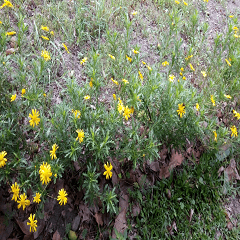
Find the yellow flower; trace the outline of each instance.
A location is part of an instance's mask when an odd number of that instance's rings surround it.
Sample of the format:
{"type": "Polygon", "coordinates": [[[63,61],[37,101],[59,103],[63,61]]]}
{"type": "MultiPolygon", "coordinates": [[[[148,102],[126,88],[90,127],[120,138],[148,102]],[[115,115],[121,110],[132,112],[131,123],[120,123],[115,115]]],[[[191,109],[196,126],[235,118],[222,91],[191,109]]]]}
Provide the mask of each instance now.
{"type": "Polygon", "coordinates": [[[46,97],[46,93],[43,93],[43,96],[46,97]]]}
{"type": "Polygon", "coordinates": [[[4,2],[2,6],[0,6],[0,10],[1,9],[6,6],[7,7],[13,8],[13,6],[11,2],[7,0],[4,0],[4,2]]]}
{"type": "Polygon", "coordinates": [[[76,139],[76,141],[79,140],[79,143],[82,143],[85,136],[84,135],[84,131],[79,129],[78,129],[75,131],[79,134],[78,135],[76,139]]]}
{"type": "Polygon", "coordinates": [[[187,57],[186,56],[185,60],[188,60],[194,56],[192,55],[191,55],[187,57]]]}
{"type": "Polygon", "coordinates": [[[67,202],[67,197],[66,196],[68,195],[64,189],[59,190],[59,191],[58,195],[59,193],[57,200],[58,200],[60,205],[62,205],[64,202],[64,206],[67,202]]]}
{"type": "Polygon", "coordinates": [[[41,194],[40,193],[36,193],[36,194],[33,201],[34,202],[38,203],[41,202],[41,198],[40,200],[41,194]]]}
{"type": "Polygon", "coordinates": [[[72,110],[73,114],[74,112],[75,118],[78,118],[78,120],[81,116],[81,112],[78,110],[72,110]]]}
{"type": "Polygon", "coordinates": [[[30,214],[30,217],[28,218],[30,222],[26,222],[28,223],[26,224],[30,226],[30,233],[31,231],[36,232],[37,222],[37,220],[34,220],[35,217],[35,213],[34,215],[30,214]]]}
{"type": "Polygon", "coordinates": [[[41,119],[37,117],[39,117],[39,111],[35,110],[37,109],[32,109],[32,114],[29,114],[29,116],[31,119],[30,121],[29,119],[30,126],[35,127],[35,123],[37,127],[38,123],[39,125],[40,120],[41,119]]]}
{"type": "Polygon", "coordinates": [[[104,164],[104,167],[106,171],[102,174],[105,175],[106,175],[106,179],[108,179],[112,177],[112,172],[111,171],[113,167],[111,164],[110,162],[110,165],[107,161],[107,164],[104,164]]]}
{"type": "Polygon", "coordinates": [[[49,52],[45,50],[44,49],[41,53],[41,55],[44,59],[46,61],[52,60],[51,59],[49,52]]]}
{"type": "Polygon", "coordinates": [[[168,63],[170,62],[166,61],[162,63],[162,67],[163,65],[164,67],[170,64],[168,63]]]}
{"type": "Polygon", "coordinates": [[[51,181],[50,177],[52,176],[51,168],[50,164],[43,162],[43,163],[40,167],[39,173],[40,175],[40,181],[42,181],[42,186],[44,183],[47,184],[51,181]]]}
{"type": "Polygon", "coordinates": [[[143,76],[141,72],[139,71],[138,71],[140,79],[143,81],[143,76]]]}
{"type": "Polygon", "coordinates": [[[206,72],[205,71],[201,71],[202,74],[204,78],[207,76],[206,72]]]}
{"type": "Polygon", "coordinates": [[[113,55],[109,54],[108,55],[111,59],[115,60],[115,57],[113,55]]]}
{"type": "Polygon", "coordinates": [[[183,74],[181,71],[180,73],[181,77],[183,74]]]}
{"type": "Polygon", "coordinates": [[[203,0],[204,2],[208,2],[208,0],[203,0]]]}
{"type": "Polygon", "coordinates": [[[121,100],[120,100],[117,107],[120,115],[121,113],[122,115],[122,111],[123,112],[125,108],[121,100]]]}
{"type": "Polygon", "coordinates": [[[93,81],[92,79],[89,83],[89,85],[92,89],[93,85],[93,81]]]}
{"type": "Polygon", "coordinates": [[[0,21],[0,24],[2,24],[2,21],[0,21]]]}
{"type": "Polygon", "coordinates": [[[48,32],[49,32],[49,27],[41,25],[41,30],[48,32]]]}
{"type": "Polygon", "coordinates": [[[174,81],[175,77],[175,76],[171,74],[170,76],[169,74],[169,81],[172,82],[174,81]]]}
{"type": "Polygon", "coordinates": [[[225,97],[229,99],[233,98],[229,95],[224,94],[225,97]]]}
{"type": "Polygon", "coordinates": [[[129,106],[126,106],[124,109],[123,116],[123,118],[124,116],[127,121],[129,117],[130,119],[130,115],[132,111],[130,111],[132,110],[127,107],[129,106]]]}
{"type": "Polygon", "coordinates": [[[45,36],[42,35],[41,37],[45,40],[49,41],[49,38],[45,36]]]}
{"type": "Polygon", "coordinates": [[[16,34],[16,32],[14,31],[10,32],[6,32],[5,36],[6,35],[7,36],[11,36],[16,34]]]}
{"type": "Polygon", "coordinates": [[[200,107],[198,103],[196,103],[196,110],[199,111],[200,109],[200,107]]]}
{"type": "Polygon", "coordinates": [[[139,52],[139,51],[132,49],[132,51],[134,54],[138,54],[139,52]]]}
{"type": "Polygon", "coordinates": [[[15,101],[17,95],[15,94],[11,96],[11,102],[15,101]]]}
{"type": "Polygon", "coordinates": [[[4,158],[7,154],[7,152],[6,151],[2,151],[1,153],[0,151],[0,168],[1,168],[6,165],[7,160],[8,159],[4,158]]]}
{"type": "Polygon", "coordinates": [[[146,65],[146,66],[150,72],[151,70],[152,72],[152,68],[150,66],[146,65]]]}
{"type": "Polygon", "coordinates": [[[232,132],[231,134],[231,138],[233,135],[235,137],[236,136],[237,138],[238,134],[237,129],[235,125],[234,125],[230,128],[232,132]]]}
{"type": "Polygon", "coordinates": [[[236,33],[237,32],[239,31],[238,27],[234,26],[233,29],[236,33]]]}
{"type": "Polygon", "coordinates": [[[22,98],[23,96],[26,92],[26,89],[22,89],[21,94],[22,92],[22,98]]]}
{"type": "Polygon", "coordinates": [[[213,131],[214,135],[214,141],[218,142],[217,141],[217,132],[215,131],[213,131]]]}
{"type": "Polygon", "coordinates": [[[137,11],[133,11],[131,14],[134,16],[137,15],[137,11]]]}
{"type": "Polygon", "coordinates": [[[192,71],[196,71],[195,70],[191,63],[189,63],[189,65],[192,70],[192,71]]]}
{"type": "Polygon", "coordinates": [[[11,200],[17,201],[17,200],[19,196],[19,191],[20,191],[19,186],[16,181],[13,185],[12,183],[11,190],[12,193],[13,191],[13,196],[11,200]]]}
{"type": "Polygon", "coordinates": [[[68,53],[70,53],[67,47],[63,42],[62,44],[63,46],[67,52],[68,53]]]}
{"type": "Polygon", "coordinates": [[[231,63],[226,59],[225,58],[226,63],[230,66],[231,66],[231,63]]]}
{"type": "Polygon", "coordinates": [[[81,66],[82,65],[84,65],[84,64],[87,60],[89,58],[85,57],[80,61],[81,66]]]}
{"type": "Polygon", "coordinates": [[[16,202],[19,203],[18,208],[19,209],[22,205],[24,211],[25,207],[29,205],[29,200],[25,199],[28,197],[24,194],[26,193],[22,194],[21,194],[18,201],[16,202]]]}
{"type": "Polygon", "coordinates": [[[119,85],[119,83],[115,80],[112,78],[110,79],[117,85],[119,85]]]}
{"type": "Polygon", "coordinates": [[[236,112],[238,111],[233,110],[234,117],[236,117],[239,121],[240,117],[240,113],[236,112]]]}
{"type": "Polygon", "coordinates": [[[146,65],[146,62],[142,61],[142,64],[145,65],[146,65]]]}
{"type": "Polygon", "coordinates": [[[132,58],[127,56],[126,54],[126,59],[131,63],[132,62],[132,58]]]}
{"type": "Polygon", "coordinates": [[[180,4],[180,2],[176,0],[175,1],[176,4],[180,4]]]}
{"type": "Polygon", "coordinates": [[[89,95],[85,95],[84,98],[85,100],[89,100],[90,98],[90,96],[89,95]]]}
{"type": "Polygon", "coordinates": [[[134,107],[131,107],[130,110],[130,114],[133,114],[134,112],[134,107]]]}
{"type": "Polygon", "coordinates": [[[183,103],[179,104],[178,103],[178,108],[177,112],[180,117],[181,119],[182,117],[186,112],[185,111],[185,107],[183,103]]]}
{"type": "Polygon", "coordinates": [[[116,95],[114,93],[113,96],[114,100],[116,100],[116,95]]]}
{"type": "Polygon", "coordinates": [[[122,80],[125,84],[129,84],[129,81],[125,79],[122,79],[122,80]]]}
{"type": "Polygon", "coordinates": [[[56,150],[59,148],[56,143],[52,146],[52,150],[50,150],[50,154],[51,160],[56,159],[57,158],[56,154],[56,150]]]}
{"type": "Polygon", "coordinates": [[[184,1],[183,0],[184,5],[188,6],[188,3],[187,3],[184,1]]]}
{"type": "Polygon", "coordinates": [[[187,77],[183,76],[183,80],[186,80],[186,78],[187,77]]]}
{"type": "Polygon", "coordinates": [[[53,36],[54,36],[54,32],[52,31],[49,33],[53,36]]]}
{"type": "Polygon", "coordinates": [[[215,105],[215,101],[213,97],[213,95],[211,95],[211,100],[214,107],[215,105]]]}
{"type": "Polygon", "coordinates": [[[230,15],[229,18],[233,18],[234,16],[235,15],[230,15]]]}

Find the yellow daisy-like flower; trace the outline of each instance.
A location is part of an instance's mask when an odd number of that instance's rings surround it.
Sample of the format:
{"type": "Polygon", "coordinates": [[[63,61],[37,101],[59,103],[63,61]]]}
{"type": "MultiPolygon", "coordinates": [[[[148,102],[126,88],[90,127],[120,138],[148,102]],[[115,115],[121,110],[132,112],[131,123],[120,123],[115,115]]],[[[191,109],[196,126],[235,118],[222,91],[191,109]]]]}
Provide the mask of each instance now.
{"type": "Polygon", "coordinates": [[[152,68],[150,66],[146,65],[146,66],[150,72],[151,70],[152,72],[152,68]]]}
{"type": "Polygon", "coordinates": [[[139,51],[132,49],[132,52],[135,54],[139,54],[139,51]]]}
{"type": "Polygon", "coordinates": [[[89,85],[92,89],[93,85],[93,81],[92,79],[89,83],[89,85]]]}
{"type": "Polygon", "coordinates": [[[53,36],[54,36],[54,32],[52,31],[49,33],[53,36]]]}
{"type": "Polygon", "coordinates": [[[63,46],[67,52],[68,53],[70,53],[67,47],[63,42],[62,44],[63,46]]]}
{"type": "Polygon", "coordinates": [[[225,97],[229,99],[233,98],[229,95],[224,94],[225,97]]]}
{"type": "Polygon", "coordinates": [[[88,95],[84,96],[85,101],[86,100],[89,100],[91,98],[89,97],[91,96],[88,95]]]}
{"type": "Polygon", "coordinates": [[[81,66],[82,65],[84,65],[84,64],[87,60],[89,58],[85,57],[80,61],[81,66]]]}
{"type": "Polygon", "coordinates": [[[115,80],[112,78],[111,77],[112,82],[116,84],[117,85],[119,85],[119,83],[115,80]]]}
{"type": "Polygon", "coordinates": [[[104,164],[104,167],[106,171],[102,174],[105,175],[106,175],[106,179],[108,179],[112,177],[112,172],[111,171],[113,167],[111,164],[110,162],[110,165],[107,161],[107,164],[104,164]]]}
{"type": "Polygon", "coordinates": [[[184,5],[188,6],[188,3],[184,1],[183,0],[184,5]]]}
{"type": "Polygon", "coordinates": [[[169,74],[169,81],[172,82],[174,81],[175,77],[175,76],[171,74],[170,76],[169,74]]]}
{"type": "Polygon", "coordinates": [[[230,15],[229,18],[233,18],[234,16],[235,15],[230,15]]]}
{"type": "Polygon", "coordinates": [[[11,102],[15,101],[17,95],[15,94],[11,96],[11,102]]]}
{"type": "Polygon", "coordinates": [[[186,80],[186,77],[184,75],[182,79],[185,80],[186,80]]]}
{"type": "Polygon", "coordinates": [[[31,231],[36,232],[37,222],[37,220],[34,220],[35,217],[35,213],[34,215],[30,214],[30,217],[28,218],[30,222],[26,222],[28,223],[26,224],[30,226],[30,233],[31,231]]]}
{"type": "Polygon", "coordinates": [[[40,193],[36,193],[35,197],[34,198],[33,202],[40,203],[41,201],[40,196],[41,198],[41,194],[40,193]]]}
{"type": "Polygon", "coordinates": [[[56,143],[52,146],[52,150],[50,150],[50,154],[51,160],[56,159],[57,158],[56,154],[56,150],[59,148],[56,143]]]}
{"type": "Polygon", "coordinates": [[[0,168],[4,167],[6,165],[7,159],[4,157],[8,154],[7,153],[6,151],[2,151],[1,153],[0,151],[0,168]]]}
{"type": "Polygon", "coordinates": [[[211,101],[214,107],[216,105],[215,102],[214,97],[213,99],[213,95],[211,95],[211,101]]]}
{"type": "Polygon", "coordinates": [[[192,71],[196,71],[195,70],[191,63],[189,63],[189,65],[192,71]]]}
{"type": "Polygon", "coordinates": [[[6,35],[7,36],[12,36],[16,34],[16,32],[14,31],[10,32],[6,32],[5,36],[6,35]]]}
{"type": "Polygon", "coordinates": [[[42,181],[42,185],[45,184],[49,184],[47,183],[51,181],[50,177],[52,176],[51,168],[50,164],[43,162],[43,163],[40,167],[39,173],[40,175],[40,181],[42,181]]]}
{"type": "Polygon", "coordinates": [[[73,114],[74,112],[75,118],[78,118],[78,120],[81,116],[81,112],[78,110],[74,110],[72,109],[73,114]]]}
{"type": "Polygon", "coordinates": [[[17,200],[19,196],[19,191],[20,191],[19,186],[16,181],[13,185],[12,183],[11,190],[12,194],[13,192],[13,196],[11,200],[17,201],[17,200]]]}
{"type": "Polygon", "coordinates": [[[26,89],[22,89],[21,93],[23,94],[20,96],[24,97],[22,96],[26,93],[26,89]]]}
{"type": "Polygon", "coordinates": [[[2,6],[0,6],[0,10],[1,9],[6,6],[6,7],[13,8],[13,6],[11,2],[7,0],[4,0],[4,2],[2,6]]]}
{"type": "Polygon", "coordinates": [[[188,60],[194,56],[192,55],[191,55],[187,57],[186,56],[185,60],[188,60]]]}
{"type": "Polygon", "coordinates": [[[124,109],[123,116],[123,118],[124,116],[127,121],[129,117],[130,119],[130,115],[132,111],[132,110],[127,107],[129,106],[126,106],[124,109]]]}
{"type": "Polygon", "coordinates": [[[231,137],[235,136],[233,137],[235,137],[239,136],[238,135],[237,129],[235,125],[234,125],[230,128],[232,132],[231,133],[231,137]]]}
{"type": "Polygon", "coordinates": [[[66,196],[68,195],[64,189],[59,190],[59,191],[58,195],[59,193],[57,200],[58,200],[60,205],[64,204],[64,206],[67,202],[67,197],[66,196]]]}
{"type": "Polygon", "coordinates": [[[185,111],[185,106],[182,102],[181,104],[178,104],[178,108],[177,112],[180,117],[181,119],[182,117],[186,112],[185,111]]]}
{"type": "Polygon", "coordinates": [[[39,114],[40,116],[39,111],[35,110],[37,109],[32,109],[32,114],[29,114],[29,116],[31,119],[30,121],[29,119],[30,126],[35,127],[35,123],[36,125],[36,127],[39,123],[40,121],[39,114]]]}
{"type": "Polygon", "coordinates": [[[141,72],[139,70],[138,72],[139,76],[142,81],[143,81],[143,76],[141,72]]]}
{"type": "Polygon", "coordinates": [[[205,71],[201,71],[202,74],[204,78],[207,76],[206,72],[205,71]]]}
{"type": "Polygon", "coordinates": [[[48,51],[44,50],[41,52],[41,56],[43,57],[45,61],[47,61],[51,60],[50,53],[48,51]]]}
{"type": "Polygon", "coordinates": [[[236,112],[238,111],[233,110],[234,117],[236,117],[239,121],[240,117],[240,113],[236,112]]]}
{"type": "Polygon", "coordinates": [[[119,112],[119,114],[123,114],[121,113],[123,112],[125,108],[121,100],[120,100],[117,106],[117,108],[119,112]]]}
{"type": "Polygon", "coordinates": [[[84,131],[79,129],[78,129],[75,131],[79,134],[78,135],[76,139],[76,141],[79,140],[79,143],[82,143],[85,136],[84,135],[84,131]]]}
{"type": "Polygon", "coordinates": [[[231,66],[231,63],[226,59],[225,58],[226,63],[230,66],[231,66]]]}
{"type": "Polygon", "coordinates": [[[50,39],[47,37],[42,35],[42,37],[41,35],[42,39],[49,41],[50,39]]]}
{"type": "Polygon", "coordinates": [[[208,2],[208,0],[203,0],[204,2],[208,2]]]}
{"type": "Polygon", "coordinates": [[[164,67],[170,64],[168,63],[170,62],[166,61],[162,63],[162,67],[163,65],[164,67]]]}
{"type": "Polygon", "coordinates": [[[116,94],[113,94],[113,97],[115,101],[116,99],[116,94]]]}
{"type": "Polygon", "coordinates": [[[180,2],[176,0],[175,1],[176,4],[180,4],[180,2]]]}
{"type": "Polygon", "coordinates": [[[129,84],[129,81],[125,79],[122,79],[122,80],[125,84],[129,84]]]}
{"type": "Polygon", "coordinates": [[[131,63],[132,62],[132,58],[127,56],[126,54],[126,59],[131,63]]]}
{"type": "Polygon", "coordinates": [[[218,142],[217,141],[217,132],[215,131],[213,131],[214,135],[214,141],[218,142]]]}
{"type": "Polygon", "coordinates": [[[22,194],[21,194],[18,201],[16,202],[19,203],[18,208],[19,209],[22,205],[24,211],[25,207],[29,205],[29,200],[27,200],[27,196],[24,194],[26,193],[22,194]]]}
{"type": "Polygon", "coordinates": [[[200,107],[198,103],[196,103],[196,110],[199,111],[200,109],[200,107]]]}
{"type": "Polygon", "coordinates": [[[49,27],[41,25],[41,30],[48,32],[49,32],[49,27]]]}
{"type": "Polygon", "coordinates": [[[109,54],[108,55],[111,59],[115,60],[115,57],[113,55],[109,54]]]}
{"type": "Polygon", "coordinates": [[[138,12],[137,11],[133,11],[130,13],[134,16],[137,15],[138,12]]]}

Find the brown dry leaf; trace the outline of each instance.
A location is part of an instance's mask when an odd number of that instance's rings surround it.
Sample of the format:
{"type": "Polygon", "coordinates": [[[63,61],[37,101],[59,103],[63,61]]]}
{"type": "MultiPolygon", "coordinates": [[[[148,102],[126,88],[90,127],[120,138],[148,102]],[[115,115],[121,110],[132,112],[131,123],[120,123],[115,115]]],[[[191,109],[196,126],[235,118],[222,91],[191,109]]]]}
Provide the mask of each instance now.
{"type": "Polygon", "coordinates": [[[190,211],[189,222],[191,222],[194,211],[194,209],[191,209],[190,211]]]}
{"type": "Polygon", "coordinates": [[[8,239],[8,238],[12,232],[13,230],[13,223],[12,221],[8,221],[6,226],[6,218],[5,220],[4,216],[0,216],[0,238],[1,240],[5,240],[8,239]]]}
{"type": "Polygon", "coordinates": [[[232,230],[233,228],[233,224],[230,222],[228,222],[227,225],[228,230],[232,230]]]}
{"type": "Polygon", "coordinates": [[[141,209],[138,202],[135,206],[134,204],[132,208],[132,213],[133,217],[135,217],[139,215],[141,210],[141,209]]]}
{"type": "Polygon", "coordinates": [[[129,198],[128,195],[127,195],[122,192],[121,192],[119,200],[119,207],[120,211],[125,210],[127,210],[128,206],[128,202],[129,198]]]}
{"type": "Polygon", "coordinates": [[[240,180],[240,177],[236,168],[236,163],[234,159],[231,159],[230,161],[230,165],[223,171],[227,174],[228,178],[228,179],[230,182],[233,178],[234,179],[240,180]]]}
{"type": "Polygon", "coordinates": [[[169,167],[170,170],[176,167],[177,166],[181,165],[184,159],[183,155],[181,153],[175,152],[174,148],[172,151],[172,155],[170,160],[169,167]]]}
{"type": "Polygon", "coordinates": [[[6,55],[10,55],[14,53],[19,49],[17,48],[18,49],[12,48],[6,50],[6,55]]]}
{"type": "Polygon", "coordinates": [[[79,214],[79,216],[82,217],[82,222],[87,221],[88,223],[91,217],[91,213],[88,207],[82,202],[79,206],[79,211],[80,209],[79,214]]]}
{"type": "Polygon", "coordinates": [[[150,169],[155,172],[158,172],[160,170],[159,163],[160,162],[151,162],[150,165],[150,169]]]}
{"type": "Polygon", "coordinates": [[[56,231],[53,236],[52,240],[61,240],[61,237],[58,231],[56,229],[56,231]]]}
{"type": "Polygon", "coordinates": [[[39,219],[37,223],[37,229],[36,230],[38,231],[34,232],[34,239],[37,239],[42,232],[45,226],[45,221],[43,219],[39,219]]]}
{"type": "Polygon", "coordinates": [[[164,166],[160,169],[159,173],[159,177],[160,179],[167,178],[170,176],[170,173],[168,169],[168,166],[164,166]]]}
{"type": "Polygon", "coordinates": [[[168,150],[166,146],[163,146],[163,148],[160,153],[159,156],[160,154],[160,159],[163,161],[167,158],[168,150]]]}
{"type": "Polygon", "coordinates": [[[221,166],[218,171],[218,178],[224,170],[225,168],[222,166],[221,166]]]}
{"type": "Polygon", "coordinates": [[[98,225],[99,227],[99,225],[102,226],[103,225],[102,214],[103,213],[99,213],[97,212],[94,216],[98,225]]]}
{"type": "MultiPolygon", "coordinates": [[[[124,233],[124,232],[127,228],[127,223],[126,214],[127,210],[125,208],[124,210],[120,212],[118,216],[116,218],[113,230],[114,228],[119,232],[122,233],[124,233]]],[[[116,235],[114,230],[112,232],[112,238],[116,238],[116,235]]]]}
{"type": "Polygon", "coordinates": [[[17,40],[16,36],[13,36],[10,41],[10,44],[11,48],[16,48],[18,44],[17,45],[17,40]]]}
{"type": "Polygon", "coordinates": [[[117,185],[119,182],[118,176],[117,175],[115,171],[116,170],[113,170],[112,179],[113,186],[117,185]]]}
{"type": "Polygon", "coordinates": [[[31,234],[30,230],[30,226],[27,225],[28,219],[23,222],[17,219],[16,220],[16,221],[22,231],[25,235],[30,235],[31,234]]]}

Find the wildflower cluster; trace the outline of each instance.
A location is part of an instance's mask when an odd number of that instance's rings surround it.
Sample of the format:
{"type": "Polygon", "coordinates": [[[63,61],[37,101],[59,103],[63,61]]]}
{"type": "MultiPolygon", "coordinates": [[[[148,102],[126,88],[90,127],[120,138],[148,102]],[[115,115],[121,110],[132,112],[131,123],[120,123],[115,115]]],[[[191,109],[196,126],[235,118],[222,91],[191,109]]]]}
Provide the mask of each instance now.
{"type": "Polygon", "coordinates": [[[119,97],[118,99],[118,106],[117,106],[119,114],[123,114],[123,118],[124,116],[127,121],[129,118],[130,118],[134,111],[134,108],[133,107],[129,108],[128,106],[124,106],[122,101],[119,97]]]}

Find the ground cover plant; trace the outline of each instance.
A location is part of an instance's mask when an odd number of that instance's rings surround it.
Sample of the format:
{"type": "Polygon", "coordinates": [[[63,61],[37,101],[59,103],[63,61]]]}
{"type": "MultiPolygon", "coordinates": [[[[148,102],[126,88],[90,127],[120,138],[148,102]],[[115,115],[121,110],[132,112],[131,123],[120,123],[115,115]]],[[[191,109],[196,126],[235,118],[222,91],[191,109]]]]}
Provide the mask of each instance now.
{"type": "MultiPolygon", "coordinates": [[[[4,238],[31,239],[168,239],[213,239],[217,236],[221,239],[237,239],[239,234],[238,224],[226,230],[226,213],[223,207],[223,198],[234,193],[235,197],[238,184],[232,185],[232,181],[240,180],[238,173],[239,139],[238,135],[240,114],[239,103],[239,72],[240,60],[239,3],[211,0],[185,1],[165,0],[147,1],[69,0],[57,1],[3,0],[0,9],[0,177],[1,191],[0,220],[4,238]]],[[[228,226],[232,220],[227,216],[228,226]]]]}

